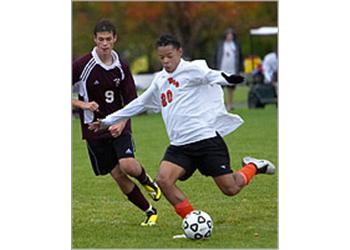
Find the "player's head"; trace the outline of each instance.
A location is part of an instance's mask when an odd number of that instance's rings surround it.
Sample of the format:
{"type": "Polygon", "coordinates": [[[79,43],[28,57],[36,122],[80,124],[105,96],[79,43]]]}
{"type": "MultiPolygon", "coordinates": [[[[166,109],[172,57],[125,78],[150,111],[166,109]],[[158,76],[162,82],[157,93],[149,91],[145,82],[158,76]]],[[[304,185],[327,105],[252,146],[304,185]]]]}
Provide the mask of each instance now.
{"type": "Polygon", "coordinates": [[[182,54],[183,54],[183,50],[181,46],[181,43],[174,37],[171,35],[167,34],[161,36],[156,43],[156,47],[158,55],[162,65],[166,71],[170,73],[174,71],[177,67],[180,62],[182,54]]]}
{"type": "Polygon", "coordinates": [[[107,55],[111,54],[113,48],[115,43],[117,40],[116,29],[114,25],[108,20],[100,20],[96,25],[94,29],[94,41],[96,45],[98,54],[104,56],[102,55],[107,55]]]}

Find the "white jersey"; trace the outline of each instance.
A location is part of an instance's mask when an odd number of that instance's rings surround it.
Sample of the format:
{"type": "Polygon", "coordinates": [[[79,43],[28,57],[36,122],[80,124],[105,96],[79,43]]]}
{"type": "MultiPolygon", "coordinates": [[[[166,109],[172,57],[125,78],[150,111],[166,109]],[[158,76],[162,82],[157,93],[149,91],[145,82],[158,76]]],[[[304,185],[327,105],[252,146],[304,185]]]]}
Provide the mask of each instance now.
{"type": "Polygon", "coordinates": [[[235,44],[233,41],[229,42],[225,41],[223,45],[223,53],[220,70],[224,71],[227,74],[236,74],[236,66],[235,68],[236,62],[236,54],[237,52],[235,44]]]}
{"type": "Polygon", "coordinates": [[[174,72],[168,73],[164,69],[156,74],[150,86],[145,92],[122,109],[107,116],[102,122],[101,126],[106,127],[142,112],[149,111],[157,112],[161,111],[169,139],[171,144],[176,146],[188,144],[209,138],[215,137],[217,132],[222,136],[229,134],[240,126],[243,122],[240,116],[228,113],[225,108],[222,88],[218,85],[227,85],[226,80],[221,76],[221,72],[209,68],[204,60],[200,60],[189,62],[182,59],[174,72]]]}

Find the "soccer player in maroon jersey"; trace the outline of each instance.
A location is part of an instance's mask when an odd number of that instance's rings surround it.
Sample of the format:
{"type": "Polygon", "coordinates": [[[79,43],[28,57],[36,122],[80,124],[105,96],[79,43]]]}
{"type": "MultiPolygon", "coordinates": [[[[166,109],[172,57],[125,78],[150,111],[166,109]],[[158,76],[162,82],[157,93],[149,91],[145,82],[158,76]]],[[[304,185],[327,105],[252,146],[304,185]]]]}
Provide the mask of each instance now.
{"type": "Polygon", "coordinates": [[[94,31],[94,41],[96,45],[91,52],[73,62],[73,90],[79,91],[79,99],[73,99],[72,102],[73,107],[79,108],[82,132],[83,137],[86,141],[91,164],[94,171],[95,175],[105,175],[110,173],[119,186],[122,191],[133,204],[145,212],[146,216],[146,220],[140,224],[144,226],[150,226],[155,225],[158,217],[157,211],[145,198],[138,187],[128,176],[136,178],[143,185],[146,190],[155,201],[159,200],[161,196],[161,190],[145,171],[145,170],[134,157],[134,147],[131,132],[131,121],[129,120],[110,127],[110,129],[94,133],[88,129],[88,124],[102,118],[120,109],[137,97],[136,89],[133,78],[128,67],[119,57],[118,53],[112,49],[117,40],[116,30],[113,24],[107,20],[102,20],[96,24],[94,31]]]}

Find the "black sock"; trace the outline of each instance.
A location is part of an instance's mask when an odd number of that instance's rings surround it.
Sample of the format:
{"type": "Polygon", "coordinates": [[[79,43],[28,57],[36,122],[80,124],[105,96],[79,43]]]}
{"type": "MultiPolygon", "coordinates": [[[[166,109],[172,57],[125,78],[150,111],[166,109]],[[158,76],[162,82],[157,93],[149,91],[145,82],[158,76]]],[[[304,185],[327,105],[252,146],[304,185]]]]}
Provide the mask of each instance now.
{"type": "Polygon", "coordinates": [[[132,191],[128,194],[127,193],[128,200],[143,211],[146,211],[150,206],[149,202],[146,200],[144,196],[141,192],[137,185],[135,185],[132,191]]]}
{"type": "Polygon", "coordinates": [[[150,182],[149,178],[148,178],[144,169],[142,165],[141,167],[141,171],[142,170],[140,175],[136,177],[135,177],[142,185],[147,184],[151,183],[150,182]]]}

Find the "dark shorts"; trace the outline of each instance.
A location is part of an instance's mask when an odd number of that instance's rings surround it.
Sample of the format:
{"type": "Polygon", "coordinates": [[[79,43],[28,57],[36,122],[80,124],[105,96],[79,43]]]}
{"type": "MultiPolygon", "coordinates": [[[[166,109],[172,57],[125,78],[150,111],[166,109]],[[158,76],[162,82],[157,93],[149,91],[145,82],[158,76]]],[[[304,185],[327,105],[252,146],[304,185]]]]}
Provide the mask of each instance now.
{"type": "Polygon", "coordinates": [[[119,159],[131,157],[134,158],[134,145],[132,137],[130,134],[125,134],[115,138],[103,139],[91,140],[87,140],[88,151],[92,167],[94,171],[95,175],[105,175],[111,172],[111,171],[117,164],[119,159]]]}
{"type": "Polygon", "coordinates": [[[171,162],[180,166],[185,169],[186,173],[179,180],[186,180],[198,169],[200,173],[206,176],[210,176],[214,177],[234,172],[230,169],[230,159],[227,147],[224,141],[220,135],[215,136],[217,137],[207,139],[193,143],[185,145],[179,146],[170,145],[167,149],[165,154],[163,160],[171,162]]]}
{"type": "Polygon", "coordinates": [[[232,89],[235,89],[236,87],[236,85],[226,85],[225,87],[232,89]]]}

